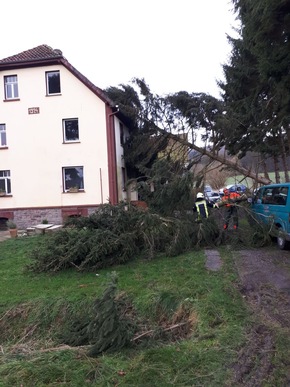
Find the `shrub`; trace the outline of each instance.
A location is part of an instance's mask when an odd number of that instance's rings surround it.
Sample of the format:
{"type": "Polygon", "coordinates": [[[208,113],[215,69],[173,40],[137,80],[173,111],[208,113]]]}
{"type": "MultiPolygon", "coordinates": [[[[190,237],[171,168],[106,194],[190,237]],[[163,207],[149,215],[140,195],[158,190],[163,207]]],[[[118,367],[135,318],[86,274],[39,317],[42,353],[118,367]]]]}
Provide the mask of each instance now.
{"type": "Polygon", "coordinates": [[[11,220],[8,220],[6,223],[8,228],[11,229],[16,229],[17,227],[16,223],[11,220]]]}

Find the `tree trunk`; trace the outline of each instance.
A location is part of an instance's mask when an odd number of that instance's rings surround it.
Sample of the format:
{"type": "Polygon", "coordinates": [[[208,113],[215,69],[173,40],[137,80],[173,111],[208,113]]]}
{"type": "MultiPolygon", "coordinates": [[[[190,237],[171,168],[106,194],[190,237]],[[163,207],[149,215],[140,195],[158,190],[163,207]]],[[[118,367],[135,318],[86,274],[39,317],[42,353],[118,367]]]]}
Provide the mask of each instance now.
{"type": "Polygon", "coordinates": [[[276,183],[280,183],[280,177],[279,168],[279,164],[277,156],[273,156],[274,168],[275,175],[275,179],[276,183]]]}
{"type": "Polygon", "coordinates": [[[266,178],[270,181],[271,181],[268,173],[266,162],[265,158],[263,156],[262,161],[262,166],[264,173],[265,178],[266,178]]]}
{"type": "Polygon", "coordinates": [[[287,148],[290,149],[290,126],[287,126],[289,127],[285,129],[286,133],[287,143],[287,148]]]}
{"type": "Polygon", "coordinates": [[[205,155],[214,160],[218,161],[222,164],[227,166],[238,172],[246,177],[250,177],[257,182],[263,184],[268,184],[272,181],[268,178],[261,176],[250,169],[249,170],[241,166],[238,161],[233,161],[225,157],[215,153],[214,154],[205,148],[201,148],[189,142],[185,139],[183,139],[178,136],[168,132],[156,126],[156,128],[159,132],[177,141],[191,149],[195,150],[201,154],[205,155]]]}
{"type": "Polygon", "coordinates": [[[288,166],[287,157],[286,147],[285,146],[284,139],[281,133],[280,137],[281,143],[281,148],[282,150],[281,155],[284,172],[285,182],[289,182],[289,174],[288,170],[289,170],[288,166]]]}

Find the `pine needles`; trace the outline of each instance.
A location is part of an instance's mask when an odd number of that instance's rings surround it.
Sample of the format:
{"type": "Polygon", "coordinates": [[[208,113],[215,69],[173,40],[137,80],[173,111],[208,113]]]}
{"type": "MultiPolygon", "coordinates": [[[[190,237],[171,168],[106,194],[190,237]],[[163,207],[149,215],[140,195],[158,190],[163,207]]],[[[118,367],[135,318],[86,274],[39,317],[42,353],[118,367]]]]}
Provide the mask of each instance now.
{"type": "Polygon", "coordinates": [[[127,345],[130,341],[132,334],[129,320],[125,319],[122,313],[121,306],[121,302],[117,300],[117,275],[114,271],[110,277],[109,283],[102,296],[95,300],[92,310],[87,311],[87,313],[80,316],[72,316],[72,321],[71,326],[68,326],[62,338],[66,344],[74,346],[87,345],[92,345],[87,355],[94,357],[105,351],[112,351],[119,350],[127,345]]]}
{"type": "Polygon", "coordinates": [[[31,257],[34,261],[27,269],[37,272],[55,272],[72,267],[79,271],[90,271],[125,263],[138,257],[151,259],[160,253],[165,253],[171,256],[179,254],[188,250],[193,247],[193,236],[195,224],[192,219],[165,218],[157,214],[142,210],[128,204],[122,203],[116,206],[107,204],[101,207],[99,211],[88,217],[75,218],[70,220],[63,229],[50,235],[44,236],[43,243],[33,250],[31,257]]]}
{"type": "Polygon", "coordinates": [[[250,226],[246,216],[242,217],[242,206],[240,210],[240,228],[234,232],[224,232],[222,228],[220,211],[211,213],[209,217],[199,222],[194,221],[194,216],[190,213],[176,213],[174,217],[166,217],[148,210],[143,210],[127,203],[122,203],[115,206],[108,204],[101,206],[97,212],[87,217],[74,218],[69,220],[63,229],[49,235],[44,235],[41,243],[31,252],[32,263],[27,268],[34,272],[57,272],[71,267],[80,272],[98,270],[116,265],[124,264],[137,258],[152,259],[160,254],[164,254],[169,257],[175,256],[194,249],[218,246],[222,244],[242,245],[250,247],[263,246],[269,239],[268,230],[259,225],[250,226]]]}

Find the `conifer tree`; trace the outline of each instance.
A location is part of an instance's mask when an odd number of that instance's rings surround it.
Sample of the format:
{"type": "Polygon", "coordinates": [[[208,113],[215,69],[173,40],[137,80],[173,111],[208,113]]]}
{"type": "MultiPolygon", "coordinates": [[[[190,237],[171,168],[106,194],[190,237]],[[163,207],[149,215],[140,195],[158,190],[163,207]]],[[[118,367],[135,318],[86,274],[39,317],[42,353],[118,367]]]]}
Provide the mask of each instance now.
{"type": "Polygon", "coordinates": [[[117,301],[117,276],[116,272],[112,272],[110,276],[109,282],[101,297],[96,299],[92,308],[90,307],[78,316],[72,315],[70,320],[72,320],[64,330],[61,340],[67,344],[74,346],[91,345],[88,355],[94,357],[106,351],[113,351],[118,350],[129,344],[133,333],[133,323],[124,317],[125,313],[121,309],[123,303],[119,298],[117,301]]]}
{"type": "MultiPolygon", "coordinates": [[[[232,44],[232,53],[229,63],[224,65],[225,82],[220,83],[227,110],[228,126],[224,132],[224,137],[228,148],[233,155],[238,153],[242,156],[249,151],[256,151],[268,157],[276,158],[276,149],[279,148],[285,169],[289,168],[285,164],[290,148],[290,103],[289,90],[290,74],[289,70],[290,56],[290,0],[232,0],[240,23],[240,37],[236,39],[228,38],[232,44]],[[285,145],[281,149],[281,144],[285,145]]],[[[289,179],[286,174],[285,179],[289,179]]]]}
{"type": "Polygon", "coordinates": [[[92,320],[89,324],[87,329],[88,331],[89,341],[92,345],[92,346],[88,354],[93,357],[98,355],[105,351],[112,351],[121,349],[130,342],[131,334],[128,322],[121,318],[116,302],[117,284],[117,276],[116,272],[112,272],[109,286],[105,290],[101,298],[97,299],[94,306],[94,315],[92,320]]]}

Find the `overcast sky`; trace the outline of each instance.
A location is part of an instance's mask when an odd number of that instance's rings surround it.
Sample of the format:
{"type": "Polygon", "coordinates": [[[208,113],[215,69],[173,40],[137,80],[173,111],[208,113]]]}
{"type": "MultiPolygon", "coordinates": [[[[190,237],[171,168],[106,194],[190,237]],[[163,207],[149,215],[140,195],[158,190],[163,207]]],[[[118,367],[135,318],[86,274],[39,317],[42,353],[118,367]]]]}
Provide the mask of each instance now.
{"type": "Polygon", "coordinates": [[[160,95],[185,90],[189,92],[205,92],[217,97],[220,93],[215,81],[223,79],[222,64],[227,62],[231,50],[225,34],[235,36],[233,28],[237,25],[230,0],[52,0],[48,1],[36,0],[10,0],[3,8],[1,25],[2,35],[0,50],[0,60],[7,57],[43,44],[59,49],[72,65],[97,86],[103,89],[110,86],[117,86],[122,83],[128,84],[133,77],[144,78],[152,92],[160,95]]]}

